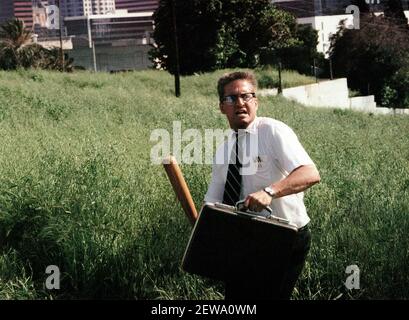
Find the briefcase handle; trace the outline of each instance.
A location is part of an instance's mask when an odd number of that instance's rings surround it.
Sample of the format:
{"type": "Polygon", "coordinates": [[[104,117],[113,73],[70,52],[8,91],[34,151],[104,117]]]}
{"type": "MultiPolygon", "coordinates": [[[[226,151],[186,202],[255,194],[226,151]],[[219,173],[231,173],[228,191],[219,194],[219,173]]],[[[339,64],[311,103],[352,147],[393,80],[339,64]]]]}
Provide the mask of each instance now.
{"type": "MultiPolygon", "coordinates": [[[[236,206],[233,206],[217,202],[214,205],[217,207],[226,209],[232,211],[234,211],[239,214],[241,212],[256,216],[260,216],[259,215],[258,213],[253,211],[243,210],[244,206],[243,207],[244,201],[245,200],[241,200],[241,201],[236,202],[236,206]]],[[[269,211],[270,215],[266,217],[267,219],[274,220],[281,223],[286,224],[290,224],[290,221],[287,219],[279,217],[273,214],[273,210],[269,207],[265,208],[269,211]]]]}
{"type": "MultiPolygon", "coordinates": [[[[291,222],[287,219],[283,218],[277,216],[273,214],[273,210],[268,206],[264,208],[268,211],[269,211],[270,215],[265,218],[273,220],[280,222],[281,223],[288,224],[291,222]]],[[[241,210],[245,207],[243,205],[245,201],[246,200],[241,200],[237,202],[235,207],[236,211],[241,211],[252,214],[257,215],[259,214],[257,212],[246,210],[248,211],[241,210]]]]}
{"type": "MultiPolygon", "coordinates": [[[[244,208],[244,204],[245,200],[241,200],[237,202],[236,202],[235,206],[236,210],[240,211],[244,208]]],[[[273,214],[273,210],[268,206],[266,206],[265,208],[272,216],[273,214]]],[[[250,211],[248,212],[254,212],[252,211],[248,210],[250,211]]]]}

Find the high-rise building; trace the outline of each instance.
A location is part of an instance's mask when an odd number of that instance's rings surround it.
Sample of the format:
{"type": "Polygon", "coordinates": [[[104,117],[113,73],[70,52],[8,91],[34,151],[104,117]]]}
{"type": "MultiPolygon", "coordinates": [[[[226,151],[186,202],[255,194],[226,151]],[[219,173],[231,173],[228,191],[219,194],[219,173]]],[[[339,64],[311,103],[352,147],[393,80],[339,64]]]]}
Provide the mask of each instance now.
{"type": "Polygon", "coordinates": [[[154,11],[158,8],[159,0],[115,0],[116,4],[116,9],[127,9],[129,13],[140,12],[145,12],[154,11]]]}
{"type": "Polygon", "coordinates": [[[7,20],[14,16],[14,1],[12,0],[1,0],[0,3],[0,23],[2,23],[7,20]]]}
{"type": "MultiPolygon", "coordinates": [[[[111,13],[115,12],[115,0],[32,0],[39,2],[44,6],[51,5],[57,5],[60,9],[62,32],[63,35],[67,35],[67,32],[64,19],[67,17],[77,17],[95,15],[102,15],[111,13]]],[[[46,30],[42,29],[37,31],[40,37],[47,37],[54,36],[57,34],[55,30],[46,30]]]]}
{"type": "Polygon", "coordinates": [[[33,27],[33,8],[32,1],[21,1],[15,0],[14,3],[14,16],[19,19],[24,21],[26,27],[30,29],[33,27]]]}
{"type": "Polygon", "coordinates": [[[151,36],[153,29],[152,12],[146,12],[128,13],[120,10],[113,14],[66,17],[64,21],[68,31],[68,35],[72,37],[73,49],[70,53],[70,57],[74,58],[76,65],[89,69],[110,71],[144,69],[151,65],[148,57],[148,53],[153,43],[151,36]]]}
{"type": "Polygon", "coordinates": [[[33,5],[32,1],[22,0],[0,0],[0,23],[1,23],[12,18],[17,18],[24,21],[26,28],[31,29],[33,26],[33,5]]]}
{"type": "MultiPolygon", "coordinates": [[[[60,0],[61,13],[63,17],[82,16],[94,15],[111,13],[115,11],[115,0],[60,0]]],[[[54,0],[55,3],[59,1],[54,0]]]]}

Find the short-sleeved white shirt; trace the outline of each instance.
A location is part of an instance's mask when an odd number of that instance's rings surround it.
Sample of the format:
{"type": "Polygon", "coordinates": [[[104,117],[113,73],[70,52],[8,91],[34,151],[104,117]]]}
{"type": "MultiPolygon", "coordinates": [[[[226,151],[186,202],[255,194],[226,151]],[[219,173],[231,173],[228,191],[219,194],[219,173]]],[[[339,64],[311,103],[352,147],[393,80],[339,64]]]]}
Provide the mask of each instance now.
{"type": "MultiPolygon", "coordinates": [[[[285,178],[295,169],[303,165],[315,165],[299,141],[293,130],[282,122],[274,119],[263,117],[256,117],[249,127],[240,134],[238,140],[239,146],[239,150],[246,155],[248,163],[252,161],[255,169],[249,174],[242,174],[242,185],[240,199],[244,199],[247,195],[261,190],[268,186],[285,178]],[[257,148],[249,148],[250,141],[257,141],[257,148]],[[257,135],[255,140],[249,140],[249,135],[257,135]]],[[[206,202],[222,202],[228,168],[229,161],[222,161],[219,159],[226,159],[230,160],[231,151],[235,142],[234,131],[232,130],[231,136],[217,148],[216,154],[214,158],[211,182],[204,200],[206,202]]],[[[307,214],[303,200],[304,192],[278,198],[273,200],[270,206],[273,210],[273,213],[278,216],[289,220],[300,228],[306,225],[310,220],[307,214]]],[[[270,214],[265,210],[259,214],[264,215],[270,214]]]]}

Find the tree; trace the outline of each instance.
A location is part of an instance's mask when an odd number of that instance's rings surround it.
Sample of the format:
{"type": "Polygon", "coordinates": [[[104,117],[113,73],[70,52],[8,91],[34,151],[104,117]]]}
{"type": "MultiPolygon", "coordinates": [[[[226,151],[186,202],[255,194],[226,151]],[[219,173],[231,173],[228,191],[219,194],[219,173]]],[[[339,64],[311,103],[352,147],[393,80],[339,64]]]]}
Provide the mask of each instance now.
{"type": "MultiPolygon", "coordinates": [[[[260,55],[273,51],[278,48],[288,47],[298,42],[295,36],[296,21],[294,17],[288,13],[274,8],[269,0],[192,0],[188,1],[182,0],[173,0],[175,2],[180,65],[181,74],[191,74],[195,72],[210,71],[217,68],[236,67],[253,67],[258,64],[260,55]]],[[[158,10],[154,13],[155,29],[153,34],[156,44],[150,53],[151,58],[155,65],[163,67],[173,73],[174,69],[174,47],[172,34],[173,30],[171,19],[170,0],[160,0],[158,10]]]]}
{"type": "Polygon", "coordinates": [[[391,78],[386,81],[386,83],[382,89],[381,95],[382,97],[382,106],[391,108],[409,108],[409,58],[406,63],[403,67],[393,74],[391,78]]]}
{"type": "Polygon", "coordinates": [[[384,16],[396,24],[407,26],[408,22],[408,21],[404,13],[404,12],[401,0],[387,0],[384,10],[384,16]]]}
{"type": "MultiPolygon", "coordinates": [[[[13,70],[19,68],[38,68],[62,71],[59,56],[59,50],[55,48],[51,49],[45,48],[38,44],[33,42],[31,31],[25,29],[24,23],[22,20],[12,19],[3,24],[0,29],[0,69],[9,70],[13,70]]],[[[73,67],[72,66],[73,58],[69,59],[66,56],[64,70],[68,71],[72,71],[73,67]]]]}
{"type": "Polygon", "coordinates": [[[45,55],[38,67],[45,69],[52,70],[64,71],[69,72],[73,71],[74,68],[73,63],[74,59],[67,56],[69,55],[65,54],[64,55],[64,67],[62,70],[60,55],[61,53],[59,48],[55,48],[47,49],[43,48],[43,53],[44,51],[45,55]]]}
{"type": "Polygon", "coordinates": [[[224,1],[223,13],[221,17],[222,21],[230,30],[229,38],[235,37],[236,43],[233,47],[239,48],[231,56],[227,62],[225,67],[255,67],[258,63],[260,58],[267,57],[274,54],[278,50],[291,47],[300,43],[296,37],[296,28],[297,24],[294,16],[285,11],[277,9],[273,6],[269,0],[254,0],[250,1],[244,0],[231,0],[229,1],[224,1]]]}
{"type": "Polygon", "coordinates": [[[1,26],[0,33],[0,67],[4,69],[15,69],[19,67],[26,67],[26,66],[33,54],[37,49],[32,40],[32,33],[25,29],[23,20],[13,19],[6,22],[1,26]]]}
{"type": "Polygon", "coordinates": [[[311,74],[311,67],[315,58],[317,65],[322,64],[325,59],[323,55],[317,52],[318,38],[318,32],[312,28],[311,25],[297,25],[295,28],[295,34],[298,41],[297,43],[291,46],[283,48],[278,48],[270,63],[276,63],[280,61],[284,69],[292,69],[304,74],[311,74]]]}
{"type": "Polygon", "coordinates": [[[173,73],[175,63],[173,29],[171,11],[171,1],[175,1],[175,5],[178,41],[180,65],[182,74],[191,74],[197,71],[211,70],[216,63],[215,53],[211,53],[217,39],[217,31],[221,28],[218,18],[222,5],[220,0],[216,0],[203,1],[197,0],[184,1],[180,0],[161,0],[158,7],[153,16],[155,27],[153,36],[155,40],[155,47],[150,52],[150,57],[156,66],[161,66],[173,73]]]}
{"type": "MultiPolygon", "coordinates": [[[[377,102],[381,104],[385,96],[383,93],[385,86],[393,85],[397,81],[391,81],[396,74],[398,70],[408,63],[409,41],[409,32],[406,26],[398,25],[393,21],[384,17],[366,16],[361,18],[360,29],[347,29],[341,26],[336,34],[332,37],[331,42],[330,55],[332,59],[333,63],[334,74],[339,77],[347,77],[349,86],[353,89],[357,90],[362,94],[374,94],[377,102]]],[[[405,89],[409,91],[409,87],[405,89]]]]}

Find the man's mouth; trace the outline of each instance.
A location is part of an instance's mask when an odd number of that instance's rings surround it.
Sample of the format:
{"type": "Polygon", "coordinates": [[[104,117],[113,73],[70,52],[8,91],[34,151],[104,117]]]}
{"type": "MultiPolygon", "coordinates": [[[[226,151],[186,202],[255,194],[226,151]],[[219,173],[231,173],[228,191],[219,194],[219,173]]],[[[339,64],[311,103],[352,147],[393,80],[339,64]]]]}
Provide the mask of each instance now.
{"type": "Polygon", "coordinates": [[[247,111],[244,109],[242,110],[240,110],[236,111],[236,115],[243,115],[241,114],[247,115],[247,111]]]}

